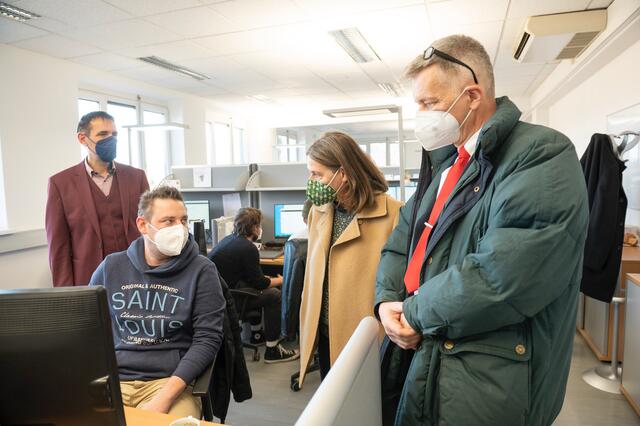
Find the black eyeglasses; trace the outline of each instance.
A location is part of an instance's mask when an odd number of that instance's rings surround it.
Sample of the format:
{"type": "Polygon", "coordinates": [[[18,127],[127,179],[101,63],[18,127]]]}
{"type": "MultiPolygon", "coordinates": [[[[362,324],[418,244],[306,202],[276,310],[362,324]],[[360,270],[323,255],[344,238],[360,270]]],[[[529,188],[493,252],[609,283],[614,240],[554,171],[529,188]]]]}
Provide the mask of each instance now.
{"type": "Polygon", "coordinates": [[[423,59],[426,60],[430,59],[433,55],[437,55],[441,58],[460,65],[468,69],[472,73],[475,84],[479,84],[475,73],[472,68],[463,62],[435,48],[431,46],[424,51],[423,55],[423,59]]]}

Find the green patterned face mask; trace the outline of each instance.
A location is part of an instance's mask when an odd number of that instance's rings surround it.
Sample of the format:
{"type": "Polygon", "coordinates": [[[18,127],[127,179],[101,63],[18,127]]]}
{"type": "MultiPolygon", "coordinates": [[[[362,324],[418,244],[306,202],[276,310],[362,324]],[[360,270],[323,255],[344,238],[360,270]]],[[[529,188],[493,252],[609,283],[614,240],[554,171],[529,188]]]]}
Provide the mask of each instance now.
{"type": "Polygon", "coordinates": [[[330,184],[338,173],[337,170],[327,185],[317,180],[309,179],[307,183],[306,196],[313,204],[318,206],[326,204],[334,201],[336,197],[337,191],[332,188],[330,184]]]}

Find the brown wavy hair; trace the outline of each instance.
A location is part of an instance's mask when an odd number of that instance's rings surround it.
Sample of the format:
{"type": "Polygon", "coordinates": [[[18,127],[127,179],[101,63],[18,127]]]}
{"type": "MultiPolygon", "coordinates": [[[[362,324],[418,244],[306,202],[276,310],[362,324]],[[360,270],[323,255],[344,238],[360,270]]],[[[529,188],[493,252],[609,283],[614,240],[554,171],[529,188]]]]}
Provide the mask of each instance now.
{"type": "Polygon", "coordinates": [[[375,195],[388,191],[388,185],[382,173],[369,157],[349,135],[341,132],[327,132],[312,144],[306,153],[310,158],[335,172],[342,167],[347,179],[341,190],[345,192],[341,197],[344,201],[342,206],[352,213],[357,213],[366,207],[372,207],[375,201],[375,195]]]}
{"type": "Polygon", "coordinates": [[[260,225],[262,220],[262,212],[258,209],[248,207],[239,209],[234,219],[234,226],[233,233],[240,236],[244,237],[248,237],[253,235],[253,231],[255,227],[260,225]]]}

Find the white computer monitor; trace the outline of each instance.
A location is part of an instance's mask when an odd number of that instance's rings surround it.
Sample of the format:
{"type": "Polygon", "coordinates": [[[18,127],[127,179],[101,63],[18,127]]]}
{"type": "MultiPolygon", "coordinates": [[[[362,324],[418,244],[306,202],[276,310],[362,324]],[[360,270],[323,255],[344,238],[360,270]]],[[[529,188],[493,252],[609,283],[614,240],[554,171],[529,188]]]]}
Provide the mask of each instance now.
{"type": "Polygon", "coordinates": [[[210,212],[209,200],[190,200],[184,202],[187,209],[188,219],[190,224],[195,221],[204,221],[205,230],[210,231],[211,227],[210,212]]]}
{"type": "Polygon", "coordinates": [[[379,348],[378,340],[379,332],[379,323],[374,317],[366,317],[361,322],[347,343],[329,372],[296,422],[296,426],[346,426],[357,425],[382,426],[381,385],[379,348]]]}
{"type": "Polygon", "coordinates": [[[274,238],[287,238],[294,233],[303,229],[306,227],[302,216],[303,204],[274,204],[274,238]]]}

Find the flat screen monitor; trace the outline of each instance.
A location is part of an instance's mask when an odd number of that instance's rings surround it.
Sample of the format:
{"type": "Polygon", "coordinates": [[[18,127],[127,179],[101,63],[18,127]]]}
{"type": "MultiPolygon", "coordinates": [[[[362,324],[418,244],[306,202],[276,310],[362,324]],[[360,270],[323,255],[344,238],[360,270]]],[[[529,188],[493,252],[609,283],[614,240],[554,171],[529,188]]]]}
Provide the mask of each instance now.
{"type": "Polygon", "coordinates": [[[194,221],[204,221],[205,226],[205,230],[210,231],[211,222],[210,215],[210,208],[208,200],[190,200],[184,202],[187,209],[188,219],[190,223],[194,221]]]}
{"type": "Polygon", "coordinates": [[[292,234],[305,228],[306,226],[302,216],[303,204],[274,204],[274,236],[277,238],[287,238],[292,234]]]}
{"type": "Polygon", "coordinates": [[[119,380],[106,293],[104,287],[69,287],[67,288],[19,290],[0,290],[0,364],[2,372],[0,390],[0,425],[92,425],[103,426],[126,425],[121,397],[119,380]]]}

